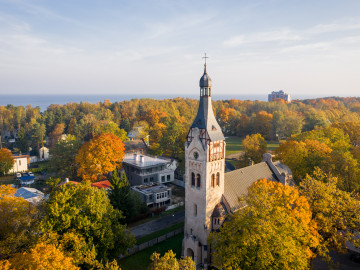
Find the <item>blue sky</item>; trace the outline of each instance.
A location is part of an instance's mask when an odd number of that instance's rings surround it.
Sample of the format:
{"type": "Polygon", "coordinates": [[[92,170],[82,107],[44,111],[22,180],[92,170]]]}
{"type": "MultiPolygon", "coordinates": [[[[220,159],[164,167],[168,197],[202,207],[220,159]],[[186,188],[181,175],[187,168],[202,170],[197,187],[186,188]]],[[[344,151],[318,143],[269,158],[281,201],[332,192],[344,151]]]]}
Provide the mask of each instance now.
{"type": "Polygon", "coordinates": [[[0,94],[167,94],[191,95],[198,93],[198,81],[202,74],[204,52],[208,53],[208,72],[213,80],[213,93],[234,95],[265,94],[271,91],[282,89],[294,95],[341,96],[360,96],[360,1],[339,0],[308,0],[188,1],[159,0],[155,1],[67,0],[55,1],[45,0],[23,1],[19,0],[9,1],[0,0],[0,94]]]}

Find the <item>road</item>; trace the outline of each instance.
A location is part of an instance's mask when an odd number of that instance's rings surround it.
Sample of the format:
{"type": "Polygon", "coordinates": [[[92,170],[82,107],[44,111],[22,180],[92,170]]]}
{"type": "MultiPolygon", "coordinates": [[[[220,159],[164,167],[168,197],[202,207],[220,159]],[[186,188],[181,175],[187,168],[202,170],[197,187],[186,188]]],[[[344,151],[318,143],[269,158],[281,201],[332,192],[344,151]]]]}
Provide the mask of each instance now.
{"type": "Polygon", "coordinates": [[[181,211],[169,216],[166,216],[137,226],[130,229],[131,233],[137,238],[139,238],[163,229],[180,222],[184,221],[185,217],[185,211],[181,211]]]}

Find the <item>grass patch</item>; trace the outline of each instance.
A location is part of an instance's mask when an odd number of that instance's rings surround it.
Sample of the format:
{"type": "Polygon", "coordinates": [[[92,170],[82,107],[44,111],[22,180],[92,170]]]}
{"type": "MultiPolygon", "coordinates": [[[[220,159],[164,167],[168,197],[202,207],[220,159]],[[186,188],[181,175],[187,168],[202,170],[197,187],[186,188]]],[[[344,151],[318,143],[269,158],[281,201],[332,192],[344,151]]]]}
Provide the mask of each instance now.
{"type": "Polygon", "coordinates": [[[267,148],[268,150],[273,151],[277,148],[278,148],[281,143],[282,142],[268,142],[267,144],[267,148]]]}
{"type": "Polygon", "coordinates": [[[157,252],[161,254],[161,257],[166,252],[171,249],[175,253],[177,258],[181,258],[181,253],[183,234],[179,234],[175,236],[160,243],[148,248],[141,251],[133,255],[123,259],[118,262],[118,263],[122,270],[131,270],[135,269],[140,270],[146,270],[151,263],[150,258],[153,252],[157,252]]]}
{"type": "Polygon", "coordinates": [[[184,222],[180,222],[180,223],[175,224],[166,228],[155,232],[145,236],[138,239],[137,240],[137,244],[141,244],[156,238],[183,227],[184,226],[184,222]]]}
{"type": "Polygon", "coordinates": [[[226,143],[226,155],[234,154],[243,151],[242,142],[243,138],[237,137],[229,137],[225,139],[226,143]]]}
{"type": "MultiPolygon", "coordinates": [[[[242,142],[244,138],[236,137],[229,137],[227,138],[226,139],[226,155],[229,155],[238,153],[242,151],[243,151],[243,149],[242,142]]],[[[267,143],[267,148],[269,151],[273,151],[277,148],[278,148],[281,143],[282,142],[270,141],[268,142],[267,143]]]]}

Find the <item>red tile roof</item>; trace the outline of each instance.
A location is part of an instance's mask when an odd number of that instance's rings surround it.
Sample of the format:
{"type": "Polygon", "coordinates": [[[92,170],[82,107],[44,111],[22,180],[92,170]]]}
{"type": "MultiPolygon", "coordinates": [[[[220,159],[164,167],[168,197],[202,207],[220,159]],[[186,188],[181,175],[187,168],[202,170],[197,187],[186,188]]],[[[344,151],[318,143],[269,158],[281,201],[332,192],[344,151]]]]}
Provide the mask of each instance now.
{"type": "Polygon", "coordinates": [[[67,181],[69,182],[63,181],[65,182],[61,182],[59,185],[59,186],[69,183],[71,183],[75,185],[79,184],[79,182],[73,181],[67,181]]]}
{"type": "Polygon", "coordinates": [[[96,182],[91,184],[91,186],[98,188],[98,189],[105,188],[105,189],[110,188],[111,184],[108,180],[103,180],[105,181],[96,182]]]}

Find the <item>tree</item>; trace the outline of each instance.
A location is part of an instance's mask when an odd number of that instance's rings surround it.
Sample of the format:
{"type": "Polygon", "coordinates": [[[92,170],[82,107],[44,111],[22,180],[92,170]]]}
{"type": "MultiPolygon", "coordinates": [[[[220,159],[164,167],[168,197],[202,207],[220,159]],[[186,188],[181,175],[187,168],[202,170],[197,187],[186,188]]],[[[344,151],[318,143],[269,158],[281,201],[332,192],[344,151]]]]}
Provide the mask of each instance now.
{"type": "Polygon", "coordinates": [[[20,128],[18,135],[17,146],[22,153],[25,153],[29,151],[29,141],[26,132],[24,128],[20,128]]]}
{"type": "Polygon", "coordinates": [[[61,250],[52,245],[48,245],[43,243],[39,243],[28,252],[20,253],[17,254],[9,260],[8,269],[29,269],[46,270],[50,269],[67,270],[73,270],[80,269],[73,264],[73,259],[64,255],[61,250]]]}
{"type": "Polygon", "coordinates": [[[7,258],[16,253],[21,252],[31,246],[38,234],[37,227],[35,226],[38,222],[39,212],[35,206],[21,197],[15,197],[16,189],[6,185],[0,185],[0,259],[7,258]]]}
{"type": "Polygon", "coordinates": [[[83,180],[89,180],[93,182],[105,179],[104,174],[107,174],[111,172],[116,168],[121,168],[125,149],[123,143],[117,136],[113,134],[104,133],[100,135],[95,137],[90,141],[83,144],[78,153],[75,160],[77,164],[79,164],[78,172],[78,176],[82,177],[83,180]]]}
{"type": "Polygon", "coordinates": [[[136,216],[140,213],[148,210],[146,205],[139,197],[139,195],[131,190],[130,185],[127,179],[125,172],[123,171],[120,179],[116,168],[113,172],[110,182],[111,184],[110,190],[108,195],[110,202],[114,208],[121,211],[125,217],[127,222],[131,221],[132,218],[136,216]]]}
{"type": "Polygon", "coordinates": [[[14,164],[15,161],[13,157],[12,156],[11,151],[5,148],[1,148],[3,149],[0,149],[0,175],[4,175],[8,173],[12,168],[14,164]]]}
{"type": "Polygon", "coordinates": [[[253,124],[253,128],[255,133],[259,133],[267,139],[269,139],[271,138],[272,126],[271,122],[273,118],[273,115],[265,111],[261,111],[257,113],[256,114],[253,124]]]}
{"type": "Polygon", "coordinates": [[[50,144],[52,148],[60,139],[63,134],[65,129],[65,124],[63,123],[57,123],[53,131],[50,134],[50,144]]]}
{"type": "Polygon", "coordinates": [[[102,134],[105,133],[111,133],[119,137],[123,142],[129,140],[129,139],[125,130],[124,129],[120,129],[117,124],[111,121],[101,121],[95,125],[94,132],[93,136],[97,136],[102,134]]]}
{"type": "Polygon", "coordinates": [[[339,252],[345,252],[346,248],[344,244],[348,241],[353,243],[357,240],[357,246],[360,246],[360,241],[355,235],[360,227],[360,202],[359,197],[352,193],[340,190],[337,186],[338,179],[330,174],[327,174],[318,168],[316,168],[312,176],[308,175],[306,177],[299,185],[300,194],[307,198],[312,212],[313,217],[318,225],[318,230],[322,238],[322,242],[324,246],[324,253],[326,253],[333,248],[339,252]]]}
{"type": "Polygon", "coordinates": [[[89,182],[85,182],[77,185],[67,184],[60,186],[51,193],[46,206],[46,213],[41,222],[42,231],[48,233],[55,233],[59,235],[63,238],[65,234],[71,232],[84,238],[86,242],[87,251],[91,251],[94,247],[97,260],[102,260],[107,261],[111,258],[114,258],[120,254],[125,254],[127,249],[133,246],[135,241],[133,236],[127,230],[125,225],[121,225],[120,221],[123,217],[120,211],[114,209],[104,191],[96,188],[91,187],[89,182]]]}
{"type": "Polygon", "coordinates": [[[120,128],[125,130],[127,133],[130,132],[131,128],[131,126],[130,122],[128,118],[125,118],[122,122],[121,120],[120,127],[120,128]]]}
{"type": "Polygon", "coordinates": [[[213,249],[212,256],[214,264],[217,268],[232,269],[308,269],[310,265],[310,261],[315,255],[313,251],[319,244],[319,236],[316,230],[316,224],[312,219],[312,215],[309,204],[305,197],[301,196],[296,188],[285,186],[279,183],[264,179],[256,182],[248,189],[248,195],[241,199],[245,206],[237,212],[220,228],[220,232],[211,233],[209,240],[213,249]]]}
{"type": "Polygon", "coordinates": [[[184,259],[177,260],[172,250],[167,251],[162,258],[161,256],[160,258],[160,254],[156,252],[153,253],[150,258],[152,262],[150,266],[149,265],[149,270],[196,270],[196,265],[192,259],[188,257],[184,259]]]}
{"type": "Polygon", "coordinates": [[[298,142],[299,141],[287,141],[281,144],[275,151],[277,160],[278,158],[291,169],[295,180],[299,182],[305,177],[308,172],[313,172],[315,167],[319,167],[325,170],[329,170],[331,165],[331,154],[333,150],[324,143],[322,143],[316,140],[310,140],[306,139],[306,140],[298,142]]]}
{"type": "Polygon", "coordinates": [[[45,132],[46,134],[46,129],[44,124],[41,124],[37,122],[35,122],[35,123],[32,127],[31,133],[32,137],[33,145],[35,147],[40,148],[40,144],[42,147],[44,143],[45,132]]]}
{"type": "Polygon", "coordinates": [[[68,135],[66,139],[58,141],[52,149],[50,149],[50,163],[51,169],[58,177],[65,178],[67,177],[74,180],[77,176],[77,165],[75,161],[76,156],[81,146],[81,142],[72,135],[68,135]]]}
{"type": "Polygon", "coordinates": [[[256,163],[261,162],[264,153],[266,153],[267,149],[267,144],[264,138],[259,134],[252,134],[251,136],[247,135],[245,139],[244,139],[242,143],[244,150],[244,154],[243,159],[241,162],[243,166],[247,166],[250,160],[256,163]]]}

